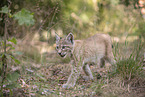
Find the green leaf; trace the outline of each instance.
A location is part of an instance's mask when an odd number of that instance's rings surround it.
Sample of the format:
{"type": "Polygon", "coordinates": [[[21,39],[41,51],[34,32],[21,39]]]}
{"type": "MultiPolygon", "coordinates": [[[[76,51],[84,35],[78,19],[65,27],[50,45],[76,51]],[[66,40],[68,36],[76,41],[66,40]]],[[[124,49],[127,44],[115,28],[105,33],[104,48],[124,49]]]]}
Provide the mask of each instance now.
{"type": "MultiPolygon", "coordinates": [[[[20,86],[19,84],[15,82],[15,83],[10,84],[6,85],[6,88],[11,89],[13,89],[17,87],[21,87],[20,86]]],[[[10,97],[12,97],[11,95],[10,97]]],[[[12,93],[11,94],[12,96],[12,93]]]]}
{"type": "Polygon", "coordinates": [[[7,75],[7,79],[9,82],[13,82],[17,81],[18,77],[19,79],[20,74],[16,72],[12,73],[10,73],[7,75]]]}
{"type": "Polygon", "coordinates": [[[3,18],[0,18],[0,22],[2,19],[3,18]]]}
{"type": "Polygon", "coordinates": [[[29,11],[25,9],[22,9],[22,10],[18,12],[15,14],[14,13],[14,17],[17,21],[18,20],[19,25],[21,25],[26,24],[27,26],[32,25],[34,25],[35,20],[34,19],[33,13],[32,13],[29,11]]]}
{"type": "Polygon", "coordinates": [[[12,44],[6,44],[7,47],[12,47],[12,44]]]}
{"type": "Polygon", "coordinates": [[[15,63],[20,64],[21,62],[15,58],[13,57],[15,56],[10,56],[14,61],[15,63]]]}
{"type": "Polygon", "coordinates": [[[6,85],[6,88],[12,89],[12,88],[16,87],[16,84],[12,83],[14,84],[10,84],[6,85]]]}
{"type": "Polygon", "coordinates": [[[15,59],[14,58],[15,63],[20,64],[21,62],[19,60],[15,59]]]}
{"type": "Polygon", "coordinates": [[[14,50],[16,48],[12,47],[7,50],[9,51],[14,50]]]}
{"type": "Polygon", "coordinates": [[[11,38],[13,39],[8,39],[8,41],[13,42],[11,43],[17,44],[17,42],[16,38],[11,38]]]}
{"type": "Polygon", "coordinates": [[[10,13],[8,13],[9,18],[12,18],[14,16],[10,13]]]}
{"type": "Polygon", "coordinates": [[[12,89],[14,88],[8,90],[10,90],[10,97],[14,96],[13,95],[13,93],[12,89]]]}
{"type": "Polygon", "coordinates": [[[9,13],[9,10],[7,6],[5,5],[6,6],[2,7],[2,10],[0,12],[1,13],[7,13],[5,14],[9,13]]]}
{"type": "Polygon", "coordinates": [[[23,55],[23,52],[17,51],[16,51],[11,52],[15,55],[23,55]]]}

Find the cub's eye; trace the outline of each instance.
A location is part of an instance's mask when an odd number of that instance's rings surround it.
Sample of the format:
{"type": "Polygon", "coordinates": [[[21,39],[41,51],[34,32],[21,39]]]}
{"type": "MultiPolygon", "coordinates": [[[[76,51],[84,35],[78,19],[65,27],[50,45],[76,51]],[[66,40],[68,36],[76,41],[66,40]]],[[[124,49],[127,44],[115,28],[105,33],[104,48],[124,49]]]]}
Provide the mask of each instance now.
{"type": "Polygon", "coordinates": [[[62,46],[62,49],[65,49],[66,46],[62,46]]]}
{"type": "Polygon", "coordinates": [[[56,49],[58,49],[58,46],[56,46],[56,49]]]}

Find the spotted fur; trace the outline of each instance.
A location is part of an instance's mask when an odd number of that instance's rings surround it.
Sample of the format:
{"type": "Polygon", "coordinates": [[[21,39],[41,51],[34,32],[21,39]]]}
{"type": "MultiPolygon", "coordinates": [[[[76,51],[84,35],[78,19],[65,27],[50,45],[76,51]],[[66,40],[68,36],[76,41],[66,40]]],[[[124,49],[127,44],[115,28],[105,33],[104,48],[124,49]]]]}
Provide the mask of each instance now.
{"type": "Polygon", "coordinates": [[[105,63],[105,61],[107,61],[111,64],[115,64],[114,56],[113,55],[112,50],[112,46],[111,37],[107,34],[97,34],[87,39],[83,40],[74,40],[74,37],[72,33],[70,33],[64,38],[60,38],[57,34],[56,37],[56,50],[59,55],[64,58],[67,56],[69,56],[71,59],[72,68],[71,73],[67,81],[68,82],[61,87],[66,88],[74,87],[77,80],[79,76],[81,71],[83,70],[87,76],[84,78],[88,79],[93,80],[93,76],[91,71],[89,67],[89,65],[93,63],[98,65],[99,67],[103,67],[105,63]]]}

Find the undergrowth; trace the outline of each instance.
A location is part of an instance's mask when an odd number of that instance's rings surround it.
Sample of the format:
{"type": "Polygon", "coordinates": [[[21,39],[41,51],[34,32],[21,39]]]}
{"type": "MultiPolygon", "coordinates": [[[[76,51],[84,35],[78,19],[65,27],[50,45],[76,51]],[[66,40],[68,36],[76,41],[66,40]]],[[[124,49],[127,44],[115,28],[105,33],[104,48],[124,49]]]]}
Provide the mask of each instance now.
{"type": "MultiPolygon", "coordinates": [[[[118,45],[116,46],[114,47],[116,47],[115,51],[115,55],[119,57],[118,58],[116,65],[112,68],[114,69],[111,75],[112,76],[117,77],[115,76],[119,76],[122,80],[123,83],[130,84],[128,83],[132,82],[133,79],[138,79],[140,76],[141,78],[144,71],[143,70],[143,58],[144,60],[143,53],[143,44],[140,40],[138,43],[139,44],[135,44],[131,43],[132,47],[134,47],[133,49],[129,51],[128,55],[127,56],[124,51],[124,54],[120,56],[119,50],[120,50],[118,45]]],[[[124,48],[128,49],[128,44],[129,43],[125,42],[124,48]]]]}
{"type": "MultiPolygon", "coordinates": [[[[114,54],[117,62],[116,64],[112,66],[112,71],[111,71],[107,73],[102,72],[106,75],[105,76],[97,77],[98,73],[96,73],[95,67],[93,64],[91,67],[92,72],[94,76],[94,81],[86,81],[81,77],[78,80],[75,87],[70,89],[62,89],[62,84],[66,83],[67,80],[71,71],[71,67],[69,63],[69,59],[62,60],[56,53],[52,53],[39,54],[37,50],[33,50],[33,48],[26,50],[26,48],[21,48],[20,52],[22,52],[22,55],[18,56],[19,60],[21,60],[21,64],[18,66],[13,66],[12,69],[16,68],[16,71],[18,71],[20,75],[21,75],[17,81],[18,84],[20,85],[19,88],[12,89],[12,92],[6,91],[7,95],[10,93],[14,93],[10,95],[17,96],[23,95],[25,96],[29,96],[60,97],[70,97],[74,96],[81,97],[85,97],[89,96],[96,97],[94,96],[101,97],[105,97],[130,96],[134,95],[135,96],[140,96],[140,90],[134,92],[133,88],[134,89],[141,87],[145,87],[145,73],[143,69],[142,70],[143,64],[142,65],[143,59],[143,46],[142,42],[138,42],[138,44],[134,43],[129,43],[125,42],[127,43],[120,43],[114,44],[114,54]],[[34,58],[35,54],[42,56],[43,57],[40,57],[34,58]],[[32,49],[33,51],[31,52],[32,49]],[[32,54],[27,54],[30,53],[32,54]],[[39,60],[41,61],[36,61],[39,60]]],[[[81,76],[85,74],[82,71],[81,76]]],[[[144,89],[141,90],[144,92],[144,89]]]]}

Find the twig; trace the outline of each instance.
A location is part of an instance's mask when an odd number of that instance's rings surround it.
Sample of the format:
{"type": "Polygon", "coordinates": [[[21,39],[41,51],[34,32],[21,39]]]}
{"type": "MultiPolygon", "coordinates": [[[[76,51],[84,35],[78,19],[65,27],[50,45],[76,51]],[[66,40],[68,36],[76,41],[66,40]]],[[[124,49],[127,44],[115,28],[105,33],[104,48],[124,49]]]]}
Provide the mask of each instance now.
{"type": "Polygon", "coordinates": [[[145,64],[145,54],[144,52],[144,57],[143,61],[145,64]]]}
{"type": "MultiPolygon", "coordinates": [[[[6,53],[8,52],[6,51],[6,44],[7,44],[7,35],[8,35],[8,32],[7,31],[8,14],[5,14],[5,19],[4,20],[5,20],[5,30],[4,30],[4,53],[2,57],[2,81],[1,81],[1,92],[2,94],[1,95],[2,95],[2,97],[3,97],[3,84],[4,84],[4,81],[6,77],[6,70],[7,70],[7,58],[6,58],[6,53]]],[[[10,8],[11,2],[10,0],[7,1],[10,3],[8,4],[8,9],[10,8]]],[[[8,10],[9,11],[9,10],[8,10]]],[[[9,13],[9,12],[8,12],[9,13]]]]}

